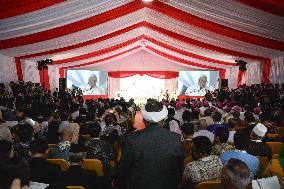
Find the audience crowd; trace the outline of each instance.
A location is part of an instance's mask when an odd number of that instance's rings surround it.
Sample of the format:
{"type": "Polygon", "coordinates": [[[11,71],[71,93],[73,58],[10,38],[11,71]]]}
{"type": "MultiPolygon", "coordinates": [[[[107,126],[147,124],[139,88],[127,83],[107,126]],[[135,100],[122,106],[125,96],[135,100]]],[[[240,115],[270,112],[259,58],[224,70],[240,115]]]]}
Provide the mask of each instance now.
{"type": "Polygon", "coordinates": [[[105,99],[85,100],[77,91],[49,91],[37,84],[21,82],[17,83],[12,82],[0,91],[0,188],[10,188],[13,184],[18,183],[22,186],[36,186],[36,188],[64,188],[68,186],[82,186],[86,189],[95,188],[140,189],[186,189],[195,188],[202,182],[215,180],[221,182],[224,188],[233,189],[244,189],[248,187],[253,179],[277,176],[282,187],[284,187],[284,145],[282,145],[278,157],[274,158],[273,150],[267,142],[282,142],[282,133],[278,133],[280,126],[284,127],[283,117],[284,107],[284,86],[262,85],[244,86],[231,90],[217,90],[213,92],[207,92],[204,99],[164,99],[160,102],[150,98],[141,109],[137,107],[132,99],[128,103],[124,100],[105,99]],[[84,162],[90,159],[96,159],[101,162],[103,174],[84,167],[84,162]],[[137,130],[134,126],[136,113],[143,117],[145,128],[137,130]],[[64,168],[53,161],[59,159],[69,164],[64,168]],[[265,168],[261,167],[261,158],[265,158],[265,168]]]}

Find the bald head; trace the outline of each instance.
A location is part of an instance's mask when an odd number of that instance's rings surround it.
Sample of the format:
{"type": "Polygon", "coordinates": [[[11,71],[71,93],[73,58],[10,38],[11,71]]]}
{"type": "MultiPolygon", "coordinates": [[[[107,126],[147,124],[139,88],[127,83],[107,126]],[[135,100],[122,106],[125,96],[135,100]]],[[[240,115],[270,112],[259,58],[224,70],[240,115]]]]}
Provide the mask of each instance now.
{"type": "Polygon", "coordinates": [[[205,119],[200,119],[198,122],[198,130],[207,130],[207,123],[205,119]]]}

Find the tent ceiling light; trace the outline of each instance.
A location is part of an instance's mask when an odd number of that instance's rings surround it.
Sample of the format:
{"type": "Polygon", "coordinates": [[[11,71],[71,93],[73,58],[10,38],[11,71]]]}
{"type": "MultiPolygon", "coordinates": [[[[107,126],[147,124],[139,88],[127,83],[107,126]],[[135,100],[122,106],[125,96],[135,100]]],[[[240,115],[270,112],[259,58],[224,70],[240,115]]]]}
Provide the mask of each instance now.
{"type": "Polygon", "coordinates": [[[144,2],[152,2],[154,0],[141,0],[144,2]]]}
{"type": "Polygon", "coordinates": [[[142,41],[140,45],[143,47],[147,46],[147,42],[146,41],[142,41]]]}

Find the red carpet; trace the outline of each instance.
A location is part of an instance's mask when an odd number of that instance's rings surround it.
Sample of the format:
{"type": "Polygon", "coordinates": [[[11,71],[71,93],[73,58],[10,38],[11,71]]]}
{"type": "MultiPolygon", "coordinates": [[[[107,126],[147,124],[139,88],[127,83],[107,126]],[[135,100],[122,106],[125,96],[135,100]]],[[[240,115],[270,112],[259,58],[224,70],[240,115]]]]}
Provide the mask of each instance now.
{"type": "Polygon", "coordinates": [[[140,111],[137,111],[136,114],[135,118],[134,127],[140,130],[141,129],[145,128],[145,127],[142,116],[141,115],[140,111]]]}

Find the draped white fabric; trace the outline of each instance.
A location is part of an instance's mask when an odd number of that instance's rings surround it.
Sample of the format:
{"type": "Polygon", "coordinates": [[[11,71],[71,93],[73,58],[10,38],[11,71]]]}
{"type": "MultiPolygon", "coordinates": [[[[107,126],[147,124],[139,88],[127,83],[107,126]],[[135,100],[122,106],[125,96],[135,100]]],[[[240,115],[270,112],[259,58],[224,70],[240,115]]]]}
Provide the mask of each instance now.
{"type": "Polygon", "coordinates": [[[234,67],[227,69],[226,70],[225,78],[228,79],[228,86],[231,90],[232,89],[238,88],[237,87],[238,74],[239,68],[237,66],[235,67],[234,67]]]}
{"type": "Polygon", "coordinates": [[[273,59],[272,62],[270,72],[270,79],[271,83],[275,84],[279,83],[277,84],[283,84],[284,82],[284,57],[280,57],[280,58],[273,59]]]}
{"type": "Polygon", "coordinates": [[[108,11],[125,4],[132,0],[103,0],[105,1],[97,0],[74,0],[72,1],[66,1],[47,8],[32,12],[24,15],[13,17],[8,18],[1,21],[0,30],[0,39],[7,39],[38,32],[53,28],[62,26],[68,24],[108,11]]]}
{"type": "MultiPolygon", "coordinates": [[[[1,50],[5,54],[16,56],[56,49],[76,44],[90,40],[101,36],[105,34],[111,33],[132,25],[145,21],[149,22],[157,26],[187,37],[193,39],[206,43],[217,46],[236,51],[264,57],[278,57],[284,54],[283,52],[255,45],[230,38],[199,28],[193,26],[176,20],[170,17],[163,14],[157,12],[148,8],[144,8],[127,15],[93,27],[61,37],[56,38],[32,44],[1,50]]],[[[146,34],[151,36],[152,30],[147,28],[141,31],[140,35],[146,34]]]]}
{"type": "Polygon", "coordinates": [[[22,64],[23,75],[24,81],[29,81],[35,83],[40,83],[40,78],[39,71],[36,67],[36,62],[25,60],[22,64]]]}
{"type": "Polygon", "coordinates": [[[13,57],[3,56],[5,55],[0,54],[0,70],[1,68],[0,75],[0,83],[4,83],[5,85],[9,84],[10,81],[16,81],[18,80],[16,70],[15,62],[13,57]]]}
{"type": "Polygon", "coordinates": [[[48,70],[49,78],[50,89],[53,91],[55,91],[56,88],[59,88],[59,69],[55,66],[48,66],[48,70]]]}
{"type": "Polygon", "coordinates": [[[177,90],[178,88],[178,78],[174,78],[170,79],[165,79],[165,90],[171,91],[172,92],[177,90]]]}
{"type": "Polygon", "coordinates": [[[262,63],[256,62],[255,63],[251,63],[247,64],[247,70],[245,76],[246,85],[250,86],[250,85],[254,84],[258,84],[262,82],[262,76],[263,78],[262,72],[263,74],[262,69],[262,63]]]}
{"type": "Polygon", "coordinates": [[[173,0],[164,2],[177,8],[185,11],[189,13],[207,20],[239,30],[253,34],[270,38],[283,41],[284,37],[284,32],[283,34],[284,26],[284,18],[276,15],[265,12],[243,4],[233,0],[224,0],[226,1],[214,0],[191,1],[183,0],[173,0]]]}
{"type": "Polygon", "coordinates": [[[115,78],[109,77],[108,80],[108,94],[109,98],[115,98],[115,91],[119,91],[120,89],[120,78],[115,78]]]}

